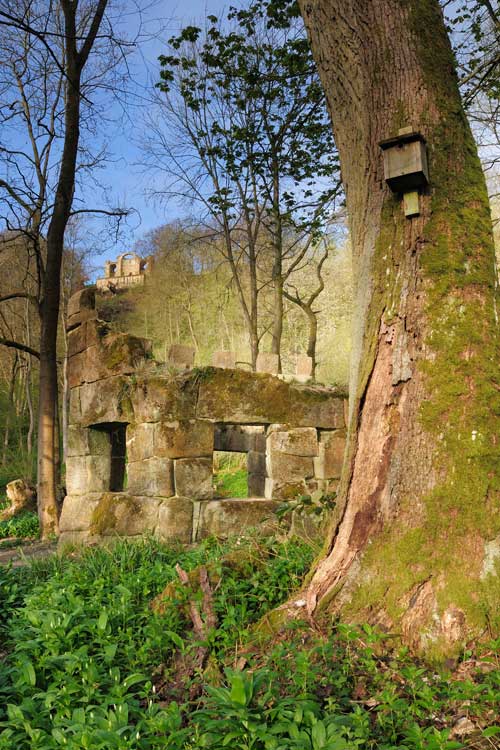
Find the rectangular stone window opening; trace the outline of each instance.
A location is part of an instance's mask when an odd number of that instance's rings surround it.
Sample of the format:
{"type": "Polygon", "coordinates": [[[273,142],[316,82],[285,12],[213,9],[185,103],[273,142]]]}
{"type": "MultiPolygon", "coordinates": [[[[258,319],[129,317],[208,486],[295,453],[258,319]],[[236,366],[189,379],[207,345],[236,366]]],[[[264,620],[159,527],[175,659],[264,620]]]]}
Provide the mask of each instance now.
{"type": "Polygon", "coordinates": [[[214,437],[214,473],[215,495],[221,497],[262,498],[265,494],[266,462],[266,428],[262,425],[249,425],[227,424],[223,423],[215,426],[214,437]]]}
{"type": "Polygon", "coordinates": [[[106,483],[108,491],[115,492],[122,492],[126,489],[127,483],[126,427],[126,423],[113,422],[93,426],[92,429],[100,433],[104,433],[107,437],[105,451],[105,456],[108,460],[108,464],[107,468],[108,478],[106,483]]]}

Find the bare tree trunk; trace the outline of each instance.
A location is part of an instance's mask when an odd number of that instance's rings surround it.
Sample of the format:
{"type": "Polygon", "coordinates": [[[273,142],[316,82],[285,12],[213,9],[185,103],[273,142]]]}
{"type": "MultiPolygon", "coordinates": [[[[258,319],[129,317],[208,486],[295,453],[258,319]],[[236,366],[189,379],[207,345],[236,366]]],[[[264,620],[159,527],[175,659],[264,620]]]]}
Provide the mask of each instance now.
{"type": "Polygon", "coordinates": [[[33,438],[35,422],[32,393],[31,366],[31,358],[27,358],[27,365],[26,390],[26,397],[29,415],[29,425],[26,440],[26,444],[28,456],[31,457],[33,449],[33,438]]]}
{"type": "Polygon", "coordinates": [[[193,344],[196,353],[199,354],[199,343],[195,331],[192,317],[191,306],[189,302],[185,307],[186,316],[187,316],[189,330],[193,344]]]}
{"type": "Polygon", "coordinates": [[[283,331],[283,316],[284,312],[283,297],[283,290],[284,286],[283,282],[281,266],[281,255],[278,262],[276,258],[273,286],[273,293],[274,297],[273,306],[273,314],[272,333],[271,352],[278,355],[278,372],[282,372],[281,359],[281,343],[283,331]]]}
{"type": "Polygon", "coordinates": [[[283,228],[280,209],[280,185],[277,158],[274,158],[273,179],[273,204],[275,220],[271,229],[274,258],[272,272],[273,290],[274,296],[271,353],[278,355],[278,372],[282,372],[281,363],[281,342],[283,331],[283,316],[284,312],[283,295],[284,290],[283,267],[283,238],[282,236],[283,228]]]}
{"type": "Polygon", "coordinates": [[[317,337],[318,325],[317,312],[314,311],[314,305],[320,295],[323,291],[325,285],[322,273],[323,266],[329,255],[329,251],[327,243],[325,242],[323,255],[321,257],[315,268],[318,283],[316,287],[311,293],[306,300],[301,299],[296,289],[294,295],[290,294],[286,289],[283,289],[283,296],[301,309],[308,319],[309,331],[308,339],[307,354],[312,359],[312,369],[311,373],[314,381],[315,377],[317,363],[316,359],[317,337]]]}
{"type": "Polygon", "coordinates": [[[6,417],[4,429],[4,435],[2,457],[2,466],[6,465],[8,453],[10,434],[10,426],[12,415],[14,408],[14,394],[17,370],[18,368],[18,356],[16,351],[14,358],[11,371],[11,381],[9,386],[8,401],[9,410],[6,417]]]}
{"type": "Polygon", "coordinates": [[[249,335],[250,352],[251,356],[251,362],[252,370],[256,372],[257,366],[257,359],[259,352],[259,340],[257,331],[255,326],[250,330],[249,335]]]}
{"type": "MultiPolygon", "coordinates": [[[[313,309],[311,300],[304,301],[299,298],[298,295],[294,296],[284,290],[284,296],[291,302],[299,307],[305,315],[307,317],[309,329],[308,337],[307,354],[312,360],[312,378],[315,379],[316,363],[316,357],[317,337],[318,323],[317,316],[313,309]]],[[[313,293],[314,301],[317,297],[319,293],[313,293]]],[[[322,284],[321,291],[323,286],[322,284]]]]}
{"type": "Polygon", "coordinates": [[[451,52],[438,0],[299,0],[327,96],[340,156],[351,228],[357,316],[355,323],[350,386],[350,419],[348,445],[337,510],[325,551],[306,592],[309,613],[322,601],[352,620],[367,619],[398,630],[412,647],[446,653],[458,650],[469,636],[478,634],[491,616],[497,576],[486,571],[489,545],[500,535],[499,496],[499,440],[500,388],[498,383],[499,337],[495,307],[496,285],[489,208],[481,167],[460,100],[451,52]],[[384,181],[379,142],[407,125],[423,133],[429,146],[431,188],[420,199],[420,216],[405,219],[400,197],[391,194],[384,181]]]}
{"type": "Polygon", "coordinates": [[[60,174],[55,203],[47,237],[47,260],[44,283],[44,295],[41,306],[42,314],[40,345],[39,423],[38,436],[38,507],[43,539],[58,532],[57,475],[58,450],[56,451],[58,440],[58,420],[57,409],[58,397],[57,360],[57,336],[60,304],[62,255],[64,243],[64,234],[72,203],[79,132],[79,76],[76,70],[69,74],[66,111],[66,134],[60,174]]]}
{"type": "MultiPolygon", "coordinates": [[[[58,532],[56,477],[55,469],[56,465],[55,443],[56,439],[57,372],[56,346],[57,326],[57,318],[59,299],[59,284],[53,281],[51,290],[46,288],[43,306],[40,354],[39,407],[38,444],[38,509],[42,531],[42,539],[58,532]]],[[[52,269],[47,268],[47,275],[55,270],[56,263],[52,262],[52,269]]]]}
{"type": "MultiPolygon", "coordinates": [[[[251,357],[252,370],[256,372],[257,366],[257,359],[259,352],[260,342],[258,332],[258,297],[257,266],[257,259],[255,245],[252,243],[249,249],[250,292],[250,315],[245,315],[247,320],[251,357]]],[[[244,312],[247,313],[246,306],[244,312]]]]}
{"type": "Polygon", "coordinates": [[[57,337],[61,288],[61,271],[65,229],[70,215],[73,198],[80,128],[81,74],[95,39],[108,0],[99,0],[89,32],[79,52],[77,48],[76,16],[77,6],[68,0],[60,0],[64,15],[66,51],[65,119],[63,152],[52,214],[47,235],[47,259],[45,271],[41,307],[38,454],[38,510],[43,539],[58,532],[58,515],[56,466],[58,458],[56,453],[57,425],[57,337]]]}
{"type": "Polygon", "coordinates": [[[304,310],[307,316],[309,327],[307,354],[312,359],[312,378],[315,379],[316,368],[317,364],[316,357],[317,340],[318,322],[317,317],[313,310],[309,307],[304,310]]]}
{"type": "MultiPolygon", "coordinates": [[[[31,356],[26,356],[26,379],[25,383],[26,391],[26,399],[29,415],[29,424],[26,442],[28,456],[31,458],[33,447],[34,422],[35,418],[33,405],[32,390],[32,365],[31,356]]],[[[26,325],[27,345],[31,347],[31,336],[30,311],[29,300],[26,300],[25,315],[26,325]]]]}

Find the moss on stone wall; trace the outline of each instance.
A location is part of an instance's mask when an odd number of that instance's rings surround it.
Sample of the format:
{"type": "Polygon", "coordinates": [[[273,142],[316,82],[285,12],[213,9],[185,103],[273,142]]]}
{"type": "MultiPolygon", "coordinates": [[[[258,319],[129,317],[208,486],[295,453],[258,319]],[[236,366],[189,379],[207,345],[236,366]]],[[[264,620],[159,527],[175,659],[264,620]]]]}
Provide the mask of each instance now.
{"type": "Polygon", "coordinates": [[[141,513],[141,505],[138,499],[132,496],[123,494],[105,493],[92,513],[89,530],[91,535],[102,536],[106,536],[113,535],[118,533],[117,525],[119,521],[116,512],[118,508],[125,509],[128,515],[132,517],[141,513]]]}
{"type": "Polygon", "coordinates": [[[194,376],[199,387],[197,416],[215,421],[226,422],[286,423],[292,426],[342,426],[343,421],[342,404],[343,392],[324,388],[298,385],[287,383],[275,376],[238,370],[229,370],[214,368],[202,368],[194,376]]]}
{"type": "Polygon", "coordinates": [[[110,334],[101,340],[101,355],[104,366],[110,370],[114,370],[119,367],[127,364],[136,365],[147,356],[145,344],[145,340],[135,336],[127,334],[110,334]]]}

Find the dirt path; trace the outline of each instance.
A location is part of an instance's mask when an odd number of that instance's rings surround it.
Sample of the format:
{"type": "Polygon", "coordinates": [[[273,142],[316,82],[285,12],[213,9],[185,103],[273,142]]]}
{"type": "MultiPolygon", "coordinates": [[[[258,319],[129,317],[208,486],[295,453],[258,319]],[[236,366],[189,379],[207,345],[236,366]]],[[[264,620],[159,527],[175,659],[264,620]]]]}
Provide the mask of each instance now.
{"type": "Polygon", "coordinates": [[[14,567],[19,567],[28,564],[30,560],[45,558],[55,553],[57,549],[57,542],[42,542],[38,541],[27,543],[19,539],[19,545],[9,547],[4,549],[0,548],[0,565],[6,565],[11,562],[14,567]]]}

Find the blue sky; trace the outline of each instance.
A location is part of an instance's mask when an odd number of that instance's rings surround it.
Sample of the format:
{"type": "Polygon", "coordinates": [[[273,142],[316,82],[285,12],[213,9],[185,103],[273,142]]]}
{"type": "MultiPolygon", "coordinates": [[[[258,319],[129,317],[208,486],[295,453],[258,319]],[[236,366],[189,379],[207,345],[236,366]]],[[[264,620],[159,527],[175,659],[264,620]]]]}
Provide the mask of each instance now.
{"type": "MultiPolygon", "coordinates": [[[[111,237],[103,241],[102,252],[95,260],[95,266],[103,266],[105,258],[111,258],[128,249],[149,230],[179,216],[181,209],[177,206],[160,206],[145,198],[147,178],[140,166],[141,154],[136,144],[140,137],[141,106],[148,106],[142,103],[140,88],[152,80],[157,80],[158,63],[157,58],[164,48],[163,42],[185,25],[200,23],[207,14],[221,15],[231,4],[238,5],[238,0],[227,2],[220,0],[183,0],[174,4],[160,0],[145,11],[143,20],[145,31],[154,34],[164,25],[160,37],[144,42],[130,60],[134,83],[139,92],[123,123],[109,122],[101,136],[110,144],[111,160],[99,172],[98,178],[100,183],[107,188],[108,199],[111,205],[121,205],[134,208],[138,213],[129,218],[117,243],[111,237]]],[[[123,25],[129,36],[134,36],[138,26],[138,18],[132,10],[123,25]]],[[[89,206],[97,194],[94,188],[89,187],[84,191],[83,202],[89,206]]],[[[138,0],[138,4],[144,9],[145,3],[138,0]]]]}

